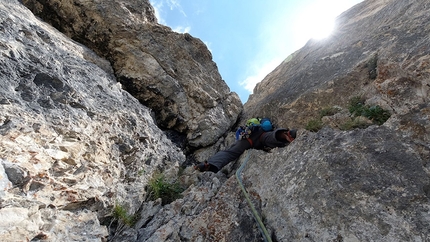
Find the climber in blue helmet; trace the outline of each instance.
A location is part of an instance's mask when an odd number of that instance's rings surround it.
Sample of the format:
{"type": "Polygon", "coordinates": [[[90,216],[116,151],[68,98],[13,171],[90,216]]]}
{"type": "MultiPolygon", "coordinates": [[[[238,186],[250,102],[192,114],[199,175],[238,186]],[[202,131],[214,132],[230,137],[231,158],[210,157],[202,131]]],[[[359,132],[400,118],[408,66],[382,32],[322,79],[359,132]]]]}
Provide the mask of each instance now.
{"type": "Polygon", "coordinates": [[[260,119],[255,118],[247,121],[246,128],[241,126],[236,134],[236,141],[232,146],[225,150],[220,151],[206,161],[199,164],[194,167],[197,171],[211,171],[216,173],[229,163],[237,159],[246,150],[252,148],[262,150],[266,150],[277,147],[284,147],[291,143],[296,137],[296,130],[292,129],[279,128],[274,130],[270,123],[270,131],[267,131],[269,126],[268,124],[263,125],[264,121],[260,123],[260,119]]]}

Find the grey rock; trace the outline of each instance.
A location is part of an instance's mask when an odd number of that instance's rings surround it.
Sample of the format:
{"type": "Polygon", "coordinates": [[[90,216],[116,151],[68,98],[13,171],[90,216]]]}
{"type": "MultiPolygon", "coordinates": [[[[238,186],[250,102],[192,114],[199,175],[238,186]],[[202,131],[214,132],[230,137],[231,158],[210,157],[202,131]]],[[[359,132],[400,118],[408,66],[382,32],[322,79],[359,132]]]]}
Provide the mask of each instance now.
{"type": "Polygon", "coordinates": [[[113,205],[119,204],[127,208],[130,213],[137,212],[145,198],[145,187],[153,173],[160,170],[177,170],[185,161],[185,154],[172,143],[156,125],[151,115],[151,111],[128,93],[122,89],[103,59],[84,46],[73,41],[36,17],[18,1],[7,0],[0,3],[0,71],[0,94],[3,100],[0,111],[0,142],[1,176],[0,237],[5,241],[20,241],[24,238],[48,241],[102,241],[108,237],[108,227],[99,221],[110,224],[113,205]]]}
{"type": "Polygon", "coordinates": [[[2,163],[5,172],[9,181],[15,186],[21,186],[25,184],[28,180],[25,178],[28,178],[27,173],[26,171],[17,165],[3,161],[2,163]]]}
{"type": "Polygon", "coordinates": [[[262,241],[261,235],[258,230],[257,226],[253,221],[252,215],[248,209],[245,201],[234,177],[227,179],[222,172],[215,174],[211,173],[191,174],[187,171],[188,176],[194,177],[195,181],[183,194],[183,199],[179,199],[168,205],[152,216],[152,219],[139,229],[138,241],[262,241]]]}
{"type": "Polygon", "coordinates": [[[11,188],[12,187],[12,183],[11,182],[8,178],[4,168],[3,165],[0,165],[0,199],[2,199],[5,195],[5,191],[11,188]]]}
{"type": "MultiPolygon", "coordinates": [[[[213,144],[234,125],[242,109],[242,104],[236,93],[232,93],[221,77],[209,51],[204,43],[199,39],[193,37],[189,34],[181,34],[173,32],[170,28],[157,24],[153,8],[147,0],[141,1],[81,1],[77,4],[70,0],[53,1],[26,0],[22,2],[27,6],[37,15],[70,37],[84,44],[111,62],[117,80],[122,83],[124,88],[142,103],[154,110],[157,123],[162,129],[173,129],[185,135],[188,141],[188,145],[195,148],[205,147],[213,144]]],[[[46,106],[51,105],[41,100],[46,106]]]]}
{"type": "Polygon", "coordinates": [[[425,224],[429,223],[428,209],[430,177],[427,169],[423,168],[423,161],[418,153],[411,148],[415,145],[412,139],[402,137],[402,134],[383,127],[373,126],[367,129],[342,132],[330,129],[324,129],[317,133],[304,132],[291,145],[284,149],[277,149],[268,154],[260,151],[252,151],[249,164],[245,171],[244,180],[248,180],[250,188],[260,195],[263,213],[269,227],[274,228],[277,241],[369,241],[427,241],[430,237],[430,230],[425,224]]]}
{"type": "MultiPolygon", "coordinates": [[[[95,49],[96,53],[70,39],[36,17],[16,0],[5,0],[0,3],[0,135],[0,237],[6,241],[34,240],[53,241],[263,241],[262,236],[234,175],[235,168],[248,162],[242,173],[243,182],[273,241],[428,241],[430,237],[429,223],[430,175],[430,130],[428,95],[428,30],[429,4],[425,1],[364,1],[339,17],[340,28],[333,38],[324,42],[309,42],[259,84],[249,102],[244,116],[276,114],[276,125],[303,127],[308,119],[327,106],[340,107],[340,113],[322,118],[328,126],[315,133],[299,129],[297,139],[289,146],[268,152],[249,150],[237,162],[233,162],[217,174],[195,172],[192,167],[180,169],[187,161],[181,149],[186,149],[183,139],[185,132],[192,145],[200,148],[193,157],[201,162],[216,151],[217,147],[225,150],[234,140],[232,132],[214,140],[215,146],[206,148],[199,140],[202,136],[218,133],[218,128],[208,125],[213,120],[229,127],[228,118],[216,118],[225,107],[218,90],[193,93],[191,88],[179,95],[193,96],[181,105],[169,102],[170,108],[198,108],[194,120],[210,120],[188,131],[176,121],[163,124],[177,130],[164,132],[157,127],[151,115],[171,117],[169,111],[145,108],[138,100],[122,89],[115,76],[135,78],[130,65],[118,70],[126,59],[144,58],[149,76],[162,75],[161,79],[149,88],[151,92],[170,93],[188,82],[173,84],[175,70],[169,67],[181,66],[170,53],[153,58],[144,50],[129,54],[139,43],[128,43],[134,38],[127,35],[149,29],[158,31],[157,44],[165,36],[170,43],[177,41],[189,49],[178,52],[180,58],[190,52],[185,62],[209,66],[176,70],[196,83],[208,74],[200,71],[212,69],[206,48],[190,36],[170,33],[167,28],[157,24],[146,1],[131,2],[73,1],[61,1],[62,5],[25,1],[35,12],[50,14],[52,24],[77,40],[95,49]],[[346,131],[337,128],[348,116],[346,104],[349,97],[363,94],[368,105],[379,105],[391,111],[393,115],[382,125],[346,131]],[[170,181],[179,181],[185,189],[180,199],[164,205],[162,200],[148,201],[147,184],[155,172],[163,172],[170,181]],[[123,17],[124,36],[112,36],[99,26],[110,25],[104,21],[117,13],[123,17]],[[115,204],[123,207],[130,216],[139,215],[135,224],[127,226],[111,213],[115,204]],[[122,61],[109,60],[113,67],[102,57],[115,56],[122,61]],[[65,15],[70,19],[77,19],[76,23],[63,24],[65,15]],[[170,139],[176,135],[182,148],[177,147],[170,139]],[[113,45],[121,55],[108,53],[113,45]],[[117,4],[119,11],[105,8],[117,4]],[[107,43],[95,48],[95,43],[107,43]],[[130,11],[140,6],[141,11],[130,11]]],[[[228,116],[234,117],[239,112],[232,97],[228,116]]],[[[166,100],[160,96],[151,96],[147,98],[166,100]]],[[[136,80],[132,84],[146,86],[136,80]]]]}
{"type": "MultiPolygon", "coordinates": [[[[274,149],[270,153],[252,150],[245,153],[233,167],[248,161],[248,165],[243,173],[245,186],[250,194],[255,194],[254,203],[263,218],[268,231],[274,241],[429,241],[430,233],[427,225],[430,221],[429,212],[429,143],[428,67],[428,32],[429,4],[425,1],[392,1],[365,1],[342,14],[338,20],[339,28],[332,38],[321,42],[312,41],[288,58],[259,84],[245,106],[244,119],[254,116],[268,116],[274,118],[277,125],[282,127],[304,127],[309,119],[317,116],[319,111],[327,107],[340,107],[339,114],[322,119],[330,126],[314,133],[299,129],[298,137],[289,147],[274,149]],[[392,113],[390,119],[381,126],[373,125],[367,128],[341,132],[337,126],[348,119],[347,106],[349,98],[363,94],[368,105],[380,105],[392,113]]],[[[164,215],[154,217],[160,224],[151,237],[139,237],[163,240],[178,238],[176,232],[180,226],[182,240],[206,241],[221,240],[243,241],[241,236],[233,236],[235,229],[227,226],[227,221],[206,219],[206,210],[195,209],[195,213],[182,202],[199,193],[192,185],[184,195],[183,201],[178,201],[188,214],[196,215],[192,221],[181,227],[184,220],[171,215],[175,210],[171,207],[165,207],[164,215]],[[224,237],[217,237],[222,230],[224,237]]],[[[214,209],[211,218],[222,212],[231,222],[239,216],[228,207],[240,204],[239,209],[244,213],[249,212],[249,207],[231,197],[239,188],[231,176],[214,195],[196,205],[211,208],[223,197],[223,209],[214,209]],[[230,197],[226,195],[223,191],[229,191],[230,197]]],[[[249,235],[261,239],[258,229],[251,229],[249,235]]],[[[250,216],[239,221],[252,224],[250,216]]],[[[240,201],[244,202],[242,195],[237,194],[240,201]]],[[[149,231],[146,226],[139,231],[149,231]]],[[[203,174],[205,178],[214,174],[203,174]]]]}
{"type": "Polygon", "coordinates": [[[302,48],[291,55],[263,80],[257,85],[245,106],[244,119],[254,116],[273,116],[280,126],[289,126],[303,129],[309,121],[319,116],[319,112],[324,108],[336,106],[347,110],[348,101],[355,96],[363,96],[369,103],[378,104],[391,112],[393,116],[406,114],[413,109],[421,109],[420,105],[428,103],[430,87],[429,80],[430,74],[427,64],[429,60],[429,27],[428,1],[422,0],[415,1],[383,0],[363,1],[340,15],[337,19],[337,28],[330,38],[319,41],[311,40],[302,48]],[[376,77],[370,76],[369,72],[376,73],[376,77]]]}

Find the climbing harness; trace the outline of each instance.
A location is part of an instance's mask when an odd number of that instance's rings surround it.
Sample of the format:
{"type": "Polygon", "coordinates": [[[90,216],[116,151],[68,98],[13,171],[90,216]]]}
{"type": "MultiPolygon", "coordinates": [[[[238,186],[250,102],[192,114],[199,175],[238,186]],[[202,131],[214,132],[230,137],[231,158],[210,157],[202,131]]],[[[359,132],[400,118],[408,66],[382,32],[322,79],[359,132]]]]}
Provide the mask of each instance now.
{"type": "Polygon", "coordinates": [[[256,221],[265,241],[268,242],[272,242],[271,238],[259,215],[257,211],[251,201],[249,195],[246,191],[241,179],[240,174],[244,168],[249,159],[251,151],[249,150],[248,149],[246,159],[236,172],[236,177],[238,181],[240,187],[245,196],[246,200],[252,211],[254,218],[256,221]]]}

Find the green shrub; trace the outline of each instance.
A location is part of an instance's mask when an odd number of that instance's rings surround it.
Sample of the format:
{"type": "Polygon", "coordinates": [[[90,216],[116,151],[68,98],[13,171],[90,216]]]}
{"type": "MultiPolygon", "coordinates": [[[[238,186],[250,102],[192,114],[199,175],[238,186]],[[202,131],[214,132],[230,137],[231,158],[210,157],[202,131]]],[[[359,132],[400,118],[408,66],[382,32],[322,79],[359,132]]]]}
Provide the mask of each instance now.
{"type": "Polygon", "coordinates": [[[358,116],[362,116],[362,114],[365,108],[365,99],[361,97],[354,97],[349,100],[349,102],[348,109],[351,114],[356,117],[358,116]]]}
{"type": "Polygon", "coordinates": [[[349,111],[353,116],[354,117],[362,116],[367,118],[373,122],[375,124],[381,125],[386,122],[391,115],[389,111],[383,109],[379,106],[378,105],[372,106],[365,105],[365,100],[361,97],[353,97],[349,102],[349,108],[348,106],[349,111]]]}
{"type": "Polygon", "coordinates": [[[131,227],[132,226],[136,223],[137,219],[138,218],[134,215],[130,215],[122,205],[118,205],[117,203],[113,209],[113,217],[118,220],[131,227]]]}
{"type": "Polygon", "coordinates": [[[149,189],[148,191],[150,195],[150,199],[153,200],[160,198],[162,199],[162,203],[163,205],[168,204],[181,197],[181,193],[183,192],[183,188],[181,187],[179,183],[175,182],[171,183],[167,181],[166,180],[163,174],[157,173],[156,172],[149,182],[149,189]]]}
{"type": "Polygon", "coordinates": [[[363,115],[364,116],[368,118],[374,123],[380,125],[381,125],[386,122],[391,115],[389,112],[389,111],[383,109],[379,106],[375,105],[377,106],[371,106],[364,110],[363,115]]]}
{"type": "Polygon", "coordinates": [[[317,132],[319,130],[323,127],[323,123],[321,119],[312,119],[314,120],[310,120],[307,124],[305,128],[306,129],[313,132],[317,132]]]}

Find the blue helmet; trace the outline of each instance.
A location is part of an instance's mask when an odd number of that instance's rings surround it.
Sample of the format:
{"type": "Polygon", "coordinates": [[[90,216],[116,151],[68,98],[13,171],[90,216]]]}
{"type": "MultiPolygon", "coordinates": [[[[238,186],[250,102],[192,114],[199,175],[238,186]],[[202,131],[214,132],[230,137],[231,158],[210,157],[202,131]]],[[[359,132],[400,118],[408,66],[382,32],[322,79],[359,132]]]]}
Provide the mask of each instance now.
{"type": "Polygon", "coordinates": [[[264,120],[261,124],[261,128],[265,131],[271,131],[273,128],[272,123],[268,120],[264,120]]]}

